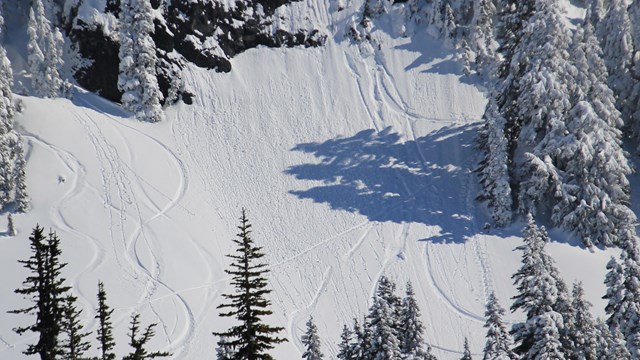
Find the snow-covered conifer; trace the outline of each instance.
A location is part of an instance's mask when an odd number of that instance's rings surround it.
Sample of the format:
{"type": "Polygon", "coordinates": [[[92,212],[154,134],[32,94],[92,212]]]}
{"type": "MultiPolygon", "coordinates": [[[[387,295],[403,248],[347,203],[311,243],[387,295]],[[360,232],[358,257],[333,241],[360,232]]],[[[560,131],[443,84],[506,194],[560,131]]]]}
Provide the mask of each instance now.
{"type": "Polygon", "coordinates": [[[495,224],[500,227],[510,223],[512,216],[512,205],[511,188],[509,182],[509,176],[507,146],[507,140],[504,134],[505,121],[499,112],[497,106],[495,99],[491,97],[487,106],[484,117],[485,122],[478,139],[480,149],[484,152],[485,158],[481,161],[477,170],[482,188],[482,192],[476,197],[480,200],[486,201],[495,224]]]}
{"type": "Polygon", "coordinates": [[[29,208],[30,200],[27,192],[26,181],[26,162],[24,158],[24,152],[20,138],[14,131],[13,142],[11,146],[12,150],[12,155],[14,163],[12,178],[15,188],[14,199],[15,207],[15,211],[25,213],[29,208]]]}
{"type": "Polygon", "coordinates": [[[625,293],[624,286],[624,278],[623,269],[619,262],[612,256],[606,266],[608,271],[605,277],[606,293],[603,297],[604,299],[608,300],[605,310],[608,315],[606,322],[611,329],[618,328],[623,318],[623,310],[621,309],[625,293]]]}
{"type": "Polygon", "coordinates": [[[619,305],[622,315],[619,321],[618,326],[624,337],[627,348],[634,359],[640,358],[640,254],[637,242],[637,238],[632,227],[621,230],[620,239],[620,246],[622,250],[620,257],[623,273],[623,296],[619,305]]]}
{"type": "Polygon", "coordinates": [[[602,36],[601,41],[603,49],[603,56],[609,75],[608,84],[615,94],[617,101],[617,107],[621,112],[625,123],[629,123],[637,106],[634,101],[629,101],[634,84],[631,74],[631,70],[633,57],[633,47],[631,29],[631,24],[627,10],[627,4],[626,0],[609,0],[609,4],[607,13],[600,23],[600,30],[599,35],[602,36]]]}
{"type": "Polygon", "coordinates": [[[463,354],[460,360],[472,360],[472,356],[470,350],[468,340],[465,336],[463,350],[463,354]]]}
{"type": "Polygon", "coordinates": [[[444,11],[442,15],[443,21],[441,32],[443,38],[446,46],[452,49],[456,48],[458,44],[457,29],[457,25],[453,11],[449,3],[445,3],[444,7],[444,11]]]}
{"type": "Polygon", "coordinates": [[[432,354],[432,348],[431,346],[427,346],[426,354],[424,360],[438,360],[436,356],[432,354]]]}
{"type": "Polygon", "coordinates": [[[341,360],[352,360],[354,355],[353,356],[352,349],[353,349],[352,338],[353,333],[349,327],[345,324],[342,331],[341,336],[341,340],[338,346],[337,358],[341,360]]]}
{"type": "Polygon", "coordinates": [[[485,346],[483,352],[483,360],[513,360],[517,359],[516,354],[511,350],[512,346],[511,338],[502,320],[505,311],[500,305],[494,293],[490,293],[486,306],[485,316],[487,319],[484,326],[487,330],[485,346]]]}
{"type": "Polygon", "coordinates": [[[367,349],[371,340],[371,334],[369,325],[366,317],[361,327],[357,319],[354,319],[354,337],[351,349],[351,354],[354,359],[367,359],[367,349]]]}
{"type": "Polygon", "coordinates": [[[14,224],[12,215],[9,213],[7,216],[7,234],[10,236],[16,236],[15,224],[14,226],[14,224]]]}
{"type": "Polygon", "coordinates": [[[532,217],[529,213],[526,227],[523,232],[524,244],[516,248],[523,251],[521,268],[512,276],[518,292],[511,307],[511,311],[522,310],[526,315],[526,322],[514,324],[511,332],[514,336],[514,340],[516,344],[515,353],[527,359],[534,359],[545,354],[562,354],[562,346],[560,342],[560,331],[563,327],[563,319],[561,314],[557,311],[559,292],[556,276],[557,271],[553,265],[553,261],[544,250],[545,243],[548,242],[548,236],[544,228],[539,228],[535,223],[532,217]]]}
{"type": "Polygon", "coordinates": [[[387,278],[382,277],[373,303],[369,310],[368,319],[368,325],[371,335],[365,354],[368,359],[375,360],[392,360],[401,359],[401,345],[398,337],[397,328],[398,320],[396,316],[396,311],[394,307],[393,302],[389,301],[389,287],[385,285],[386,281],[381,281],[387,278]]]}
{"type": "Polygon", "coordinates": [[[571,305],[574,316],[570,319],[565,319],[565,325],[573,346],[572,353],[566,356],[572,359],[591,360],[598,360],[598,348],[597,337],[593,337],[597,332],[596,326],[590,311],[591,304],[584,298],[584,290],[581,283],[574,283],[572,294],[572,301],[571,305]]]}
{"type": "Polygon", "coordinates": [[[123,107],[132,112],[141,120],[151,122],[157,122],[163,119],[162,109],[160,103],[162,95],[159,89],[156,74],[156,64],[157,60],[155,46],[151,35],[154,30],[151,5],[149,1],[141,0],[122,0],[120,18],[120,46],[119,50],[120,70],[118,81],[118,88],[123,92],[122,99],[123,107]]]}
{"type": "Polygon", "coordinates": [[[399,336],[401,351],[403,355],[403,359],[425,359],[426,353],[424,339],[424,328],[421,319],[420,311],[416,300],[412,284],[409,281],[406,286],[406,293],[402,302],[400,320],[400,327],[399,336]]]}
{"type": "Polygon", "coordinates": [[[471,26],[469,38],[469,45],[471,49],[475,54],[475,61],[477,72],[488,79],[492,76],[492,73],[496,66],[498,60],[496,51],[497,45],[494,34],[493,18],[496,16],[497,10],[492,0],[479,0],[474,2],[474,15],[471,26]]]}
{"type": "Polygon", "coordinates": [[[67,81],[62,79],[60,72],[64,63],[62,56],[62,49],[64,41],[62,35],[58,29],[53,26],[47,18],[42,0],[34,0],[29,14],[28,31],[29,38],[28,47],[28,62],[31,75],[32,88],[37,96],[50,97],[68,96],[70,85],[67,81]]]}
{"type": "Polygon", "coordinates": [[[310,317],[306,324],[306,330],[304,334],[301,339],[303,346],[304,344],[305,351],[302,355],[302,359],[313,360],[320,360],[324,358],[324,357],[321,351],[321,347],[320,340],[317,327],[313,321],[313,317],[310,317]]]}
{"type": "Polygon", "coordinates": [[[226,336],[221,336],[217,344],[216,351],[216,360],[233,360],[235,353],[233,350],[233,346],[229,345],[229,340],[226,336]]]}
{"type": "Polygon", "coordinates": [[[632,355],[628,349],[624,337],[619,328],[615,328],[612,332],[612,341],[609,345],[608,352],[606,356],[607,359],[626,360],[632,359],[632,355]]]}

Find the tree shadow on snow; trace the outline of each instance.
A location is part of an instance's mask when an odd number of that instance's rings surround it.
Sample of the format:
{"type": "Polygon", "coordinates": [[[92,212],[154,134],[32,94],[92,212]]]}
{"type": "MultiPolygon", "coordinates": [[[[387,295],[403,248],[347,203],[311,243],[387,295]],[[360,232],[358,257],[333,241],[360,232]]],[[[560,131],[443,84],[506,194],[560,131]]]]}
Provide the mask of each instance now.
{"type": "Polygon", "coordinates": [[[476,131],[474,125],[464,125],[440,129],[416,140],[402,141],[401,135],[387,128],[382,131],[365,130],[349,137],[340,137],[320,143],[307,143],[298,145],[291,150],[314,155],[320,162],[292,166],[284,172],[301,180],[322,181],[305,190],[293,190],[289,192],[301,199],[309,199],[319,203],[328,204],[332,209],[354,212],[366,216],[370,221],[402,223],[420,223],[441,228],[439,235],[426,240],[434,242],[462,242],[479,231],[472,212],[476,189],[472,171],[476,163],[473,138],[476,131]]]}

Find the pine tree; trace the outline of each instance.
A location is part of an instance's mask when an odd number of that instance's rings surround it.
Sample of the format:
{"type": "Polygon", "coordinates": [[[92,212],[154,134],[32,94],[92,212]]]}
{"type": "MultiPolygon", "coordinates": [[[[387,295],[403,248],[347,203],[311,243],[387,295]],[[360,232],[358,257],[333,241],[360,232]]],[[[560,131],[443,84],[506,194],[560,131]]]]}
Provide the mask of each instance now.
{"type": "Polygon", "coordinates": [[[52,26],[46,15],[42,0],[34,0],[32,8],[30,9],[28,29],[29,40],[28,47],[28,61],[31,74],[32,86],[37,96],[50,97],[67,96],[70,86],[68,82],[62,79],[60,72],[63,66],[62,51],[62,46],[64,41],[62,35],[58,29],[52,26]]]}
{"type": "Polygon", "coordinates": [[[139,313],[132,316],[129,336],[130,340],[130,345],[134,350],[123,358],[123,360],[144,360],[159,357],[168,357],[172,355],[167,352],[156,352],[148,353],[146,346],[151,338],[156,334],[153,329],[157,324],[153,323],[146,327],[145,331],[141,334],[139,334],[139,313]]]}
{"type": "Polygon", "coordinates": [[[634,359],[640,358],[640,258],[640,254],[637,243],[637,239],[632,228],[623,229],[620,239],[620,244],[622,251],[620,256],[623,272],[623,297],[619,304],[622,315],[617,325],[624,336],[627,348],[634,359]]]}
{"type": "Polygon", "coordinates": [[[354,319],[354,339],[351,350],[351,353],[354,359],[363,360],[369,360],[367,352],[367,348],[371,340],[371,336],[370,329],[366,317],[361,327],[357,319],[354,319]]]}
{"type": "Polygon", "coordinates": [[[438,360],[436,356],[432,354],[432,348],[433,347],[429,346],[427,348],[427,353],[425,357],[425,360],[438,360]]]}
{"type": "Polygon", "coordinates": [[[305,348],[305,351],[302,356],[303,359],[312,360],[320,360],[324,358],[320,348],[321,348],[320,339],[318,335],[318,330],[316,326],[313,321],[313,317],[310,317],[306,324],[307,328],[305,333],[302,337],[301,341],[305,348]]]}
{"type": "Polygon", "coordinates": [[[13,221],[13,218],[11,214],[8,214],[7,217],[7,234],[10,236],[16,236],[16,232],[13,221]]]}
{"type": "Polygon", "coordinates": [[[10,313],[36,315],[36,322],[32,325],[14,329],[15,332],[21,335],[28,331],[39,333],[37,344],[30,344],[24,352],[25,355],[31,355],[38,354],[42,360],[54,360],[57,356],[61,355],[60,336],[62,329],[65,294],[70,288],[64,285],[65,279],[61,277],[61,269],[65,267],[66,263],[60,263],[60,241],[56,234],[52,232],[45,238],[42,227],[36,226],[29,237],[32,254],[28,260],[19,261],[31,274],[23,283],[23,288],[16,289],[15,293],[28,296],[34,305],[22,309],[10,311],[10,313]]]}
{"type": "Polygon", "coordinates": [[[149,1],[139,0],[122,0],[120,18],[120,42],[119,55],[120,63],[119,67],[120,71],[118,82],[118,87],[123,93],[121,100],[124,108],[133,113],[142,121],[157,122],[163,119],[162,109],[160,104],[162,97],[156,77],[156,64],[157,60],[154,43],[151,36],[154,30],[151,5],[149,1]]]}
{"type": "Polygon", "coordinates": [[[412,284],[409,281],[406,285],[406,291],[405,296],[402,302],[400,317],[400,325],[399,338],[403,359],[424,359],[426,356],[424,337],[424,328],[421,319],[420,310],[418,306],[412,284]]]}
{"type": "Polygon", "coordinates": [[[284,328],[269,326],[263,323],[261,317],[272,314],[268,308],[271,302],[263,297],[271,292],[267,287],[267,280],[264,276],[268,271],[264,263],[255,263],[265,256],[260,247],[255,245],[250,235],[251,227],[243,208],[237,239],[232,240],[237,246],[236,254],[227,256],[232,259],[231,270],[224,271],[232,276],[232,284],[236,289],[235,293],[222,295],[231,302],[217,306],[220,308],[232,308],[229,312],[219,314],[225,317],[235,317],[241,324],[233,327],[226,332],[213,334],[226,337],[230,340],[221,344],[231,346],[235,349],[237,359],[273,359],[266,351],[273,348],[276,344],[287,340],[273,336],[284,328]]]}
{"type": "Polygon", "coordinates": [[[483,360],[514,360],[518,358],[511,349],[512,345],[511,338],[504,324],[502,319],[504,315],[505,311],[500,305],[494,293],[490,293],[486,306],[485,316],[487,319],[484,326],[487,329],[486,342],[483,353],[483,360]]]}
{"type": "Polygon", "coordinates": [[[565,324],[567,331],[571,338],[573,345],[572,354],[568,354],[569,358],[584,360],[598,360],[598,353],[597,355],[598,348],[597,340],[593,335],[597,333],[596,325],[591,315],[590,310],[591,305],[588,301],[584,299],[584,290],[581,282],[574,283],[572,294],[572,299],[571,308],[573,309],[574,315],[572,319],[566,319],[565,324]]]}
{"type": "Polygon", "coordinates": [[[493,20],[497,13],[497,10],[492,0],[480,0],[474,2],[474,17],[472,21],[470,39],[469,43],[471,48],[476,55],[475,60],[476,68],[479,74],[489,79],[493,76],[493,72],[497,65],[498,60],[497,51],[497,43],[495,39],[493,20]]]}
{"type": "Polygon", "coordinates": [[[604,280],[607,290],[603,298],[608,300],[605,310],[609,316],[606,321],[607,324],[612,330],[619,327],[619,325],[623,320],[623,300],[625,295],[624,282],[623,268],[613,256],[606,265],[608,272],[604,280]]]}
{"type": "Polygon", "coordinates": [[[337,358],[341,360],[353,360],[354,356],[352,352],[352,337],[353,333],[347,325],[344,325],[341,335],[341,341],[338,346],[337,358]]]}
{"type": "Polygon", "coordinates": [[[84,332],[83,327],[80,322],[80,315],[83,310],[78,310],[75,304],[77,300],[76,296],[68,295],[65,300],[65,304],[63,309],[64,315],[62,326],[62,330],[65,335],[65,338],[62,343],[63,354],[62,358],[66,360],[84,360],[89,359],[84,356],[84,353],[90,349],[90,343],[84,339],[89,336],[91,332],[84,332]]]}
{"type": "Polygon", "coordinates": [[[463,355],[460,360],[472,360],[472,356],[470,350],[468,340],[469,339],[465,337],[464,343],[463,354],[463,355]]]}
{"type": "Polygon", "coordinates": [[[14,185],[14,197],[15,209],[17,212],[24,213],[28,211],[30,204],[30,199],[27,192],[26,181],[26,162],[24,158],[24,152],[21,140],[17,133],[11,132],[15,135],[11,137],[10,146],[12,149],[12,156],[14,163],[12,177],[12,181],[14,185]]]}
{"type": "Polygon", "coordinates": [[[369,359],[376,360],[388,360],[401,359],[401,345],[398,336],[397,297],[392,293],[396,286],[383,275],[379,281],[373,303],[369,310],[368,319],[368,327],[370,330],[371,336],[364,355],[369,359]]]}
{"type": "Polygon", "coordinates": [[[627,360],[632,359],[632,356],[628,349],[625,341],[624,336],[618,328],[613,330],[612,342],[609,346],[609,350],[606,359],[627,360]]]}
{"type": "Polygon", "coordinates": [[[228,345],[224,345],[228,342],[226,338],[227,337],[222,336],[219,341],[217,345],[216,352],[216,359],[219,360],[233,360],[235,356],[235,352],[233,348],[228,345]]]}
{"type": "Polygon", "coordinates": [[[545,244],[548,240],[548,236],[544,228],[539,228],[535,223],[532,216],[528,214],[528,223],[523,232],[524,244],[516,248],[523,251],[522,266],[512,277],[517,288],[518,293],[513,299],[512,311],[521,310],[526,313],[526,322],[513,324],[512,332],[516,346],[513,352],[527,359],[535,359],[539,356],[548,356],[552,359],[562,353],[561,335],[559,330],[563,328],[563,319],[557,308],[564,307],[557,304],[561,293],[558,288],[557,271],[553,265],[553,261],[544,251],[545,244]]]}
{"type": "Polygon", "coordinates": [[[104,284],[100,281],[98,284],[98,292],[97,296],[98,300],[98,306],[97,313],[95,317],[99,322],[99,325],[97,331],[97,339],[99,343],[100,353],[99,360],[114,360],[116,357],[112,350],[115,346],[115,342],[112,333],[111,314],[114,312],[109,307],[106,301],[106,292],[104,288],[104,284]]]}
{"type": "Polygon", "coordinates": [[[609,0],[609,4],[606,15],[601,21],[599,35],[602,36],[601,40],[603,51],[603,56],[609,75],[608,82],[616,97],[617,101],[617,108],[621,111],[622,116],[626,123],[629,123],[636,105],[629,101],[634,84],[630,73],[632,64],[633,52],[633,45],[631,31],[631,25],[625,0],[609,0]]]}
{"type": "Polygon", "coordinates": [[[505,124],[505,120],[498,111],[495,98],[490,98],[484,117],[484,126],[479,134],[478,144],[480,149],[485,155],[484,159],[480,162],[477,172],[483,189],[476,199],[486,201],[495,224],[499,227],[505,226],[511,222],[512,216],[512,201],[511,188],[509,182],[508,155],[508,144],[504,132],[505,124]]]}

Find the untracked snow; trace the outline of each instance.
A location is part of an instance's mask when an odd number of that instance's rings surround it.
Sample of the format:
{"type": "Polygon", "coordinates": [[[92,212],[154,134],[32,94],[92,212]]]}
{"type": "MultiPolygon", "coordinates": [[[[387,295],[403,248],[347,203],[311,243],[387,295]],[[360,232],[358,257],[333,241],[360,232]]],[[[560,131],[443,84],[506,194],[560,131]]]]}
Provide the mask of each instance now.
{"type": "MultiPolygon", "coordinates": [[[[72,100],[18,97],[26,105],[15,121],[26,141],[28,185],[33,204],[30,213],[14,216],[18,236],[7,237],[0,217],[0,359],[19,359],[34,335],[17,336],[11,329],[32,320],[5,312],[25,306],[23,298],[13,292],[27,275],[16,260],[29,258],[27,236],[36,224],[55,230],[62,240],[63,260],[70,264],[62,271],[78,296],[86,325],[93,331],[98,279],[103,281],[113,313],[118,355],[127,352],[127,330],[131,314],[140,312],[142,324],[159,322],[152,348],[172,352],[177,360],[213,358],[217,339],[211,332],[227,330],[231,320],[217,316],[222,293],[232,291],[225,270],[242,207],[247,208],[256,244],[266,251],[274,314],[266,321],[285,328],[289,342],[277,346],[272,353],[276,359],[298,359],[304,350],[301,341],[309,315],[314,317],[326,357],[335,358],[341,327],[366,314],[378,278],[384,274],[398,283],[401,296],[406,281],[412,281],[426,328],[425,338],[440,359],[459,359],[466,336],[476,357],[484,346],[484,306],[489,292],[495,291],[503,307],[508,308],[514,292],[510,275],[518,268],[521,221],[502,230],[484,229],[489,218],[475,198],[479,189],[473,171],[479,158],[473,144],[486,101],[479,79],[463,76],[450,51],[423,33],[407,37],[398,36],[394,23],[379,22],[371,43],[355,44],[339,35],[329,38],[325,47],[309,49],[252,49],[233,59],[233,71],[227,74],[187,67],[184,80],[196,93],[194,106],[179,104],[166,109],[166,120],[157,124],[140,123],[115,105],[79,89],[72,100]]],[[[587,251],[563,232],[551,231],[552,242],[547,247],[567,281],[581,280],[597,315],[603,317],[605,264],[614,251],[587,251]]],[[[294,5],[289,17],[325,26],[328,34],[343,34],[351,20],[348,9],[340,13],[325,1],[311,0],[294,5]]],[[[522,314],[507,314],[507,321],[523,318],[522,314]]]]}

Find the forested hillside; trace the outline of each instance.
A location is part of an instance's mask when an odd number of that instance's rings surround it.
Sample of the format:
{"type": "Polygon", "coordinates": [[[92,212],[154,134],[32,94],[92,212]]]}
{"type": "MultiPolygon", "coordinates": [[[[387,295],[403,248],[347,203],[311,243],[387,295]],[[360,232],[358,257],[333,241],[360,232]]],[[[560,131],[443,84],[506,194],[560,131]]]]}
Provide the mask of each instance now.
{"type": "Polygon", "coordinates": [[[640,358],[640,254],[637,243],[637,157],[640,141],[640,4],[621,0],[329,0],[29,0],[0,0],[0,217],[0,248],[0,344],[0,358],[16,359],[72,344],[74,338],[86,356],[140,358],[142,352],[179,359],[240,358],[254,346],[239,324],[255,314],[266,322],[255,330],[273,337],[255,348],[279,359],[430,359],[640,358]],[[242,285],[242,249],[256,257],[255,299],[242,285]],[[244,300],[259,304],[257,313],[231,310],[244,300]],[[31,308],[42,296],[53,298],[31,308]]]}

